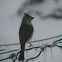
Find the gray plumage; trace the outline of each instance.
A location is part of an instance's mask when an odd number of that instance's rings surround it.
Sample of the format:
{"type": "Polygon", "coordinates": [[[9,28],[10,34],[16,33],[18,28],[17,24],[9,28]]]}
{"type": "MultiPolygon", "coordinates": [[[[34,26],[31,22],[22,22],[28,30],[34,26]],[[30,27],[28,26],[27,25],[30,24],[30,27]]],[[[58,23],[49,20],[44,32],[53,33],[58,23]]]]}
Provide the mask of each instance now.
{"type": "Polygon", "coordinates": [[[34,29],[32,23],[31,22],[33,18],[34,17],[32,17],[29,15],[25,13],[24,12],[24,17],[23,17],[21,25],[19,31],[19,38],[21,46],[21,52],[20,50],[19,60],[23,61],[24,59],[24,51],[26,42],[30,40],[32,37],[34,29]]]}

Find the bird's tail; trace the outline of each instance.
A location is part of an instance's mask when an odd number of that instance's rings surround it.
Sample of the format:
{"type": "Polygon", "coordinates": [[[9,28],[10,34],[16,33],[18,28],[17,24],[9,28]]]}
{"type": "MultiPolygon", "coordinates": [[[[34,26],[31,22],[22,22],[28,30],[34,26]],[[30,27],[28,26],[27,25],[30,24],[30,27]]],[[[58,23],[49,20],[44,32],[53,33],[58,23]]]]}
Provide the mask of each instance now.
{"type": "Polygon", "coordinates": [[[19,60],[23,61],[24,59],[24,54],[25,44],[23,44],[22,46],[21,44],[21,49],[19,57],[19,59],[17,60],[21,61],[19,60]]]}

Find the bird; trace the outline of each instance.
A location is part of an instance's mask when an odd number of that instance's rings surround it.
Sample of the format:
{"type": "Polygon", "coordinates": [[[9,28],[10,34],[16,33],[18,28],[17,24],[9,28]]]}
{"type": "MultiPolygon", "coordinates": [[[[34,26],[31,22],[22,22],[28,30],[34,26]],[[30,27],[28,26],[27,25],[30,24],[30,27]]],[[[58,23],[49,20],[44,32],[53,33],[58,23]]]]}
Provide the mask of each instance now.
{"type": "Polygon", "coordinates": [[[22,20],[21,25],[19,29],[19,34],[20,46],[21,49],[18,60],[20,61],[24,61],[25,60],[24,55],[24,51],[26,42],[30,41],[32,39],[34,30],[32,22],[32,18],[33,19],[35,18],[26,13],[25,12],[22,20]]]}

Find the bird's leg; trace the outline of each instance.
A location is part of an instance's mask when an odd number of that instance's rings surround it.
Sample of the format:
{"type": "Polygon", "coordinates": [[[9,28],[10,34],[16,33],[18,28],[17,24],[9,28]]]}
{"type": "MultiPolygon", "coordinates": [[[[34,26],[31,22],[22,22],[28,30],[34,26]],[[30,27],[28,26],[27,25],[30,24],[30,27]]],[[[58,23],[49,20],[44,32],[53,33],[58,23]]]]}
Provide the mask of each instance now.
{"type": "Polygon", "coordinates": [[[33,46],[30,41],[29,43],[28,41],[29,45],[30,43],[29,48],[32,46],[33,46]]]}

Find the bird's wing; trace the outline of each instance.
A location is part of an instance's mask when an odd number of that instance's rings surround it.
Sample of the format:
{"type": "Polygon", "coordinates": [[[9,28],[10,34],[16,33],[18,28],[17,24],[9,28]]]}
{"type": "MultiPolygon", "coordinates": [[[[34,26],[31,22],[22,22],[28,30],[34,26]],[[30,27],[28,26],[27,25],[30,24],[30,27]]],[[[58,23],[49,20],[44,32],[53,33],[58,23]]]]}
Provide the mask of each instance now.
{"type": "Polygon", "coordinates": [[[19,36],[21,44],[22,43],[26,43],[28,39],[29,40],[32,36],[33,32],[33,26],[26,24],[22,25],[21,26],[19,32],[19,36]]]}

